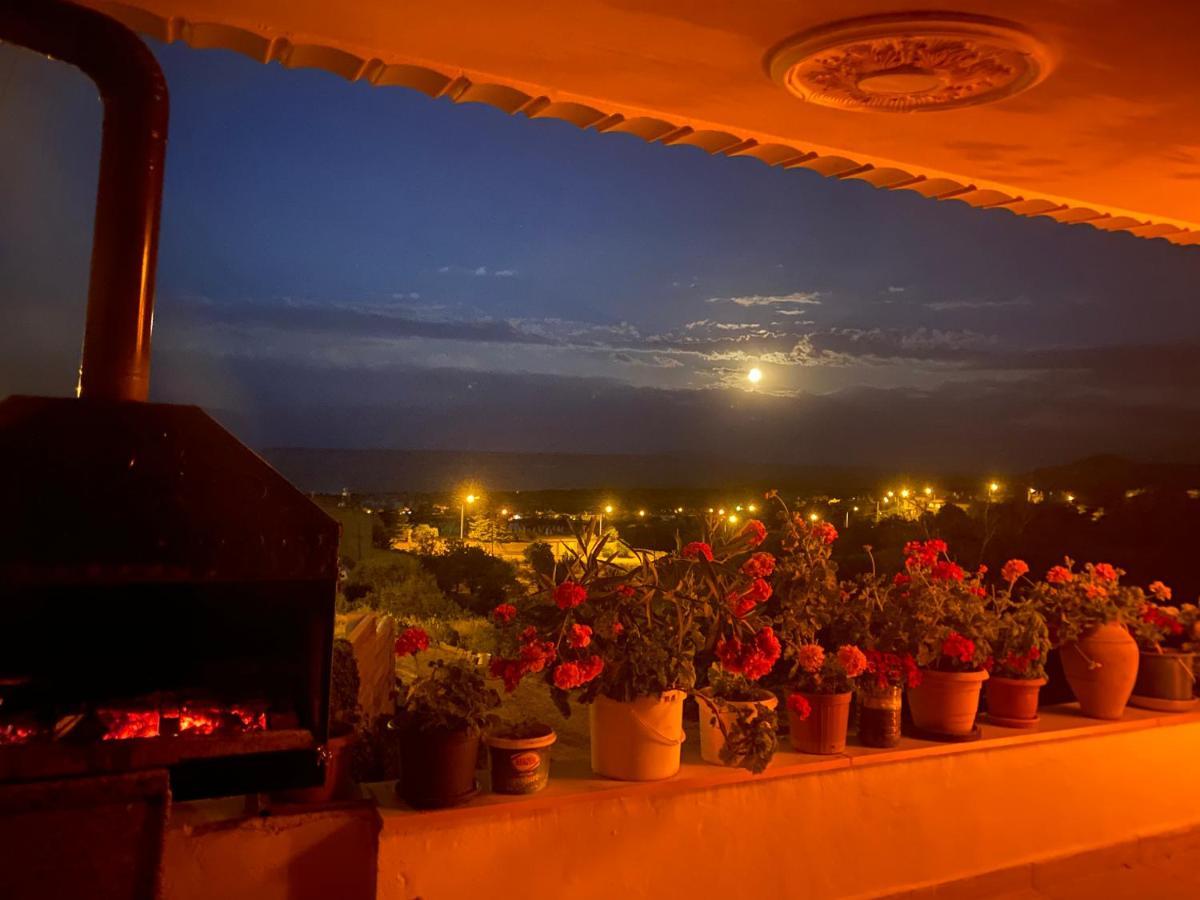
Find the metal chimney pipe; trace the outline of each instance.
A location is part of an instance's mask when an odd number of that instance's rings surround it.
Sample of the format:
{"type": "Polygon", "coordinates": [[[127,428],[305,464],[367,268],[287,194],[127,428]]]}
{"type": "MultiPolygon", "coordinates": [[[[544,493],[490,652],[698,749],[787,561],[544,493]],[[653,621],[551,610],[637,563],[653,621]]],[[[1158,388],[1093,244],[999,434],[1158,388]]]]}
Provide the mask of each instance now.
{"type": "Polygon", "coordinates": [[[103,125],[86,324],[78,389],[79,397],[140,401],[148,398],[155,272],[168,116],[168,93],[163,73],[146,44],[124,25],[93,10],[54,0],[3,0],[0,4],[0,39],[75,65],[95,82],[104,106],[103,125]]]}

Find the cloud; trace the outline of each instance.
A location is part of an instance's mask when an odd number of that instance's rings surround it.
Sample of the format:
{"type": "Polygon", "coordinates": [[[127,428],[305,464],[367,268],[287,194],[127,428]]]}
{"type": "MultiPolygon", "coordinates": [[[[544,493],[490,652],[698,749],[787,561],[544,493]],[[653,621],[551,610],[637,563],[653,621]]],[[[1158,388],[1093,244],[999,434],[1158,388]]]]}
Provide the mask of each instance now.
{"type": "Polygon", "coordinates": [[[903,286],[890,285],[886,288],[888,293],[902,293],[907,289],[903,286]]]}
{"type": "Polygon", "coordinates": [[[922,304],[925,308],[935,311],[998,309],[1021,307],[1027,307],[1033,305],[1029,299],[1021,297],[1004,300],[958,300],[926,302],[922,304]]]}
{"type": "Polygon", "coordinates": [[[783,305],[818,305],[822,303],[823,292],[811,291],[813,292],[796,292],[780,295],[751,295],[731,297],[715,297],[707,299],[707,303],[729,303],[745,308],[762,306],[783,305]]]}

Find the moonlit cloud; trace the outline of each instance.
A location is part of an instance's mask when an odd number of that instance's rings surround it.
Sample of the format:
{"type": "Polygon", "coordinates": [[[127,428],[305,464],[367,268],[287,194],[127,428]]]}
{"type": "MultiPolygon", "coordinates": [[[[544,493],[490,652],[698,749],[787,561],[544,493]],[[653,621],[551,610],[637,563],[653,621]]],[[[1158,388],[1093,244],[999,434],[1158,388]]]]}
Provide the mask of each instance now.
{"type": "Polygon", "coordinates": [[[707,299],[707,303],[728,303],[745,308],[762,306],[785,305],[818,305],[822,303],[822,292],[796,292],[779,295],[752,295],[728,297],[715,297],[707,299]]]}

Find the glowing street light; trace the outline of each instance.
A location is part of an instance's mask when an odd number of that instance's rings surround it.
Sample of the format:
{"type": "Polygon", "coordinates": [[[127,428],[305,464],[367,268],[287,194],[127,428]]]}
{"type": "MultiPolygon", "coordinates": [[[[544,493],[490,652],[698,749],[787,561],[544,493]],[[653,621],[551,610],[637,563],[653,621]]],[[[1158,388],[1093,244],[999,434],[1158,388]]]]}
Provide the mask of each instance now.
{"type": "Polygon", "coordinates": [[[734,514],[730,514],[728,517],[728,522],[731,524],[736,524],[738,521],[738,516],[734,514]]]}
{"type": "Polygon", "coordinates": [[[889,499],[890,498],[894,497],[894,491],[889,490],[886,495],[889,499]]]}
{"type": "Polygon", "coordinates": [[[755,513],[757,510],[757,506],[752,503],[748,505],[747,510],[751,513],[755,513]]]}
{"type": "Polygon", "coordinates": [[[932,487],[927,486],[922,490],[926,496],[931,496],[933,491],[932,487]]]}
{"type": "Polygon", "coordinates": [[[994,494],[999,491],[1000,487],[998,482],[993,481],[988,484],[988,490],[990,494],[994,494]]]}
{"type": "Polygon", "coordinates": [[[614,510],[613,504],[606,504],[603,508],[602,513],[599,518],[600,530],[602,535],[604,531],[604,515],[611,515],[614,510]]]}
{"type": "Polygon", "coordinates": [[[810,521],[815,523],[820,519],[819,515],[815,512],[809,514],[810,521]]]}
{"type": "Polygon", "coordinates": [[[905,488],[901,490],[901,498],[907,498],[911,495],[909,489],[905,488]]]}
{"type": "Polygon", "coordinates": [[[465,509],[467,505],[473,505],[479,498],[473,493],[468,493],[464,498],[460,506],[460,541],[465,540],[465,509]]]}
{"type": "Polygon", "coordinates": [[[760,383],[763,377],[763,373],[759,367],[752,367],[747,374],[747,378],[751,384],[756,384],[760,383]]]}
{"type": "Polygon", "coordinates": [[[638,512],[638,516],[641,517],[645,517],[646,513],[644,509],[640,509],[638,512]]]}
{"type": "Polygon", "coordinates": [[[678,514],[682,514],[685,508],[681,507],[677,507],[675,511],[678,514]]]}
{"type": "Polygon", "coordinates": [[[718,515],[723,516],[725,515],[725,510],[723,507],[718,509],[718,515]]]}

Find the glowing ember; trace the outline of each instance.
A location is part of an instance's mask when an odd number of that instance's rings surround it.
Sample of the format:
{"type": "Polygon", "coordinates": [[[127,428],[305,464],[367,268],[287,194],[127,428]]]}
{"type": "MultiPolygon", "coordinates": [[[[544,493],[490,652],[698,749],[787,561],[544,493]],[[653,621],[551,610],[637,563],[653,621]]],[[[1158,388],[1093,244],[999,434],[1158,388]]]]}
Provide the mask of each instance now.
{"type": "Polygon", "coordinates": [[[0,745],[14,744],[23,743],[31,739],[37,733],[37,729],[33,727],[16,724],[0,724],[0,745]]]}
{"type": "Polygon", "coordinates": [[[160,714],[156,711],[115,710],[101,710],[98,715],[107,730],[101,740],[120,740],[136,738],[149,738],[158,737],[160,733],[160,714]]]}
{"type": "Polygon", "coordinates": [[[157,710],[130,711],[126,710],[100,710],[99,715],[106,729],[103,740],[120,740],[138,738],[170,737],[176,735],[197,736],[219,734],[236,734],[266,730],[267,726],[266,713],[260,710],[237,706],[227,708],[203,706],[199,707],[185,705],[157,710]]]}

